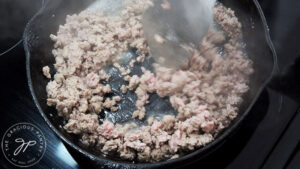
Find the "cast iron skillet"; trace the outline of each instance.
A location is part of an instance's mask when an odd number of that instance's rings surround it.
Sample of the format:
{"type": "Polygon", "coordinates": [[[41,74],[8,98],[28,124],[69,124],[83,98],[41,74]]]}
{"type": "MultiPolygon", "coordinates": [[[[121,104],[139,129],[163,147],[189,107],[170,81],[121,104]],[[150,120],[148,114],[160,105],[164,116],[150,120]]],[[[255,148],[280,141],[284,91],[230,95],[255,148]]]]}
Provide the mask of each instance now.
{"type": "Polygon", "coordinates": [[[43,66],[50,65],[53,71],[54,56],[53,58],[51,51],[53,47],[53,43],[48,36],[56,33],[60,24],[64,24],[66,15],[80,12],[93,2],[92,0],[44,0],[43,6],[37,14],[30,20],[25,29],[23,37],[24,39],[24,47],[26,54],[26,68],[29,87],[35,103],[42,116],[50,127],[64,143],[80,156],[84,158],[85,162],[89,162],[91,166],[103,168],[175,168],[202,158],[212,152],[224,143],[230,134],[243,122],[247,122],[245,119],[250,110],[266,85],[270,80],[275,71],[277,63],[276,53],[271,42],[268,29],[265,18],[259,5],[256,0],[220,0],[224,5],[233,9],[244,27],[242,29],[247,50],[248,56],[253,60],[255,72],[250,78],[250,91],[244,95],[244,101],[240,108],[239,115],[224,132],[223,132],[210,144],[180,158],[156,163],[131,163],[115,158],[108,158],[90,148],[84,146],[79,142],[77,137],[66,132],[61,128],[64,124],[62,117],[58,117],[55,109],[47,106],[46,101],[47,96],[45,88],[48,81],[43,75],[41,70],[43,66]]]}

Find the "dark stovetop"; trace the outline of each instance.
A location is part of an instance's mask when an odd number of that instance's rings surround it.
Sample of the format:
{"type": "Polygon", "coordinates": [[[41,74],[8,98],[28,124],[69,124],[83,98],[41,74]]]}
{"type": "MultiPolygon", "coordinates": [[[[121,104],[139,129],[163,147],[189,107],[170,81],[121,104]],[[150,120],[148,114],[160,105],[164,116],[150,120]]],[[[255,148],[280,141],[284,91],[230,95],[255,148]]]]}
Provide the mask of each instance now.
{"type": "MultiPolygon", "coordinates": [[[[300,1],[294,0],[259,0],[260,3],[265,13],[269,26],[271,36],[278,55],[278,61],[279,71],[282,76],[274,79],[272,84],[267,87],[264,91],[251,112],[246,123],[242,124],[240,129],[232,136],[215,152],[207,156],[204,160],[200,161],[193,165],[203,168],[250,169],[300,169],[300,112],[299,108],[300,102],[300,48],[298,40],[300,36],[300,1]]],[[[5,0],[0,2],[0,77],[1,81],[0,94],[0,104],[2,117],[0,121],[0,136],[2,137],[5,131],[11,126],[16,123],[23,122],[28,122],[37,125],[42,131],[46,137],[47,147],[45,155],[40,162],[31,168],[51,169],[78,168],[86,168],[82,163],[76,162],[68,152],[63,144],[53,133],[46,124],[38,112],[34,104],[30,94],[27,82],[25,68],[25,57],[21,37],[26,23],[41,6],[42,1],[34,0],[5,0]],[[5,52],[8,48],[12,48],[9,51],[5,52]]],[[[15,168],[4,157],[0,152],[1,159],[0,168],[15,168]]]]}

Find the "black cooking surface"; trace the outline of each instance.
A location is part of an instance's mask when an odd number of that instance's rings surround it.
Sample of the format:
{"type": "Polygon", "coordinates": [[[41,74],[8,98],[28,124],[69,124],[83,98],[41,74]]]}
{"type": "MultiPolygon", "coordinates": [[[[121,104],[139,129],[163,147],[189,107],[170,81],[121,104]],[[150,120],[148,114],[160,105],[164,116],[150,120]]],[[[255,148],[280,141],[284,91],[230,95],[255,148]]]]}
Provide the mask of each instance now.
{"type": "MultiPolygon", "coordinates": [[[[218,149],[214,152],[208,155],[201,161],[187,167],[188,168],[215,168],[238,169],[300,169],[300,112],[299,108],[300,96],[300,47],[299,43],[300,35],[300,1],[294,0],[259,0],[264,11],[269,25],[271,37],[274,43],[278,56],[278,63],[280,76],[276,77],[272,82],[264,91],[246,120],[236,132],[218,149]]],[[[43,120],[34,104],[28,88],[25,69],[25,56],[22,41],[21,43],[22,33],[26,23],[38,10],[42,4],[42,0],[1,0],[0,5],[0,76],[1,81],[0,94],[0,110],[2,117],[0,121],[0,134],[1,138],[6,130],[15,123],[26,122],[32,123],[40,128],[46,137],[47,146],[46,153],[39,163],[30,168],[52,169],[79,168],[89,168],[79,161],[75,161],[66,149],[62,142],[57,138],[43,120]]],[[[8,169],[13,168],[18,168],[10,164],[0,152],[1,159],[0,168],[8,169]]]]}

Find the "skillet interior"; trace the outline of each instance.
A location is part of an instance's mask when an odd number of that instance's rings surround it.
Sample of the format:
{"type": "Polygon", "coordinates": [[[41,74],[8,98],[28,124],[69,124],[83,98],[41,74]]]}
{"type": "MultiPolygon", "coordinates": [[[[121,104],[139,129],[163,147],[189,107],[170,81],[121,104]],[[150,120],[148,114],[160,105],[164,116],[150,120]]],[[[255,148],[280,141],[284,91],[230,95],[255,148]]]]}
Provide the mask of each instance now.
{"type": "Polygon", "coordinates": [[[74,149],[91,160],[102,166],[111,166],[113,164],[114,168],[124,167],[141,168],[148,168],[169,167],[180,166],[177,164],[183,164],[202,157],[206,153],[212,150],[222,143],[231,132],[243,121],[259,95],[266,84],[270,79],[274,71],[274,65],[276,65],[276,55],[271,43],[264,18],[256,1],[246,0],[234,1],[236,0],[220,0],[224,5],[233,9],[243,26],[242,30],[248,56],[253,60],[255,73],[250,77],[250,91],[245,94],[243,103],[240,108],[239,115],[226,130],[217,137],[215,141],[206,146],[195,151],[183,157],[173,160],[152,164],[147,163],[141,164],[134,164],[122,161],[118,159],[109,159],[91,149],[87,148],[80,144],[77,137],[66,132],[61,128],[64,124],[63,119],[57,116],[55,108],[47,106],[46,102],[47,96],[45,88],[48,81],[43,75],[41,70],[43,66],[49,65],[52,71],[54,70],[53,65],[55,61],[51,51],[53,47],[53,43],[48,36],[56,33],[60,24],[64,24],[66,15],[69,14],[77,13],[86,8],[94,0],[57,0],[53,1],[49,0],[45,0],[44,5],[37,15],[28,23],[24,33],[24,44],[27,60],[27,71],[29,86],[35,102],[41,114],[49,125],[55,132],[58,136],[74,149]]]}

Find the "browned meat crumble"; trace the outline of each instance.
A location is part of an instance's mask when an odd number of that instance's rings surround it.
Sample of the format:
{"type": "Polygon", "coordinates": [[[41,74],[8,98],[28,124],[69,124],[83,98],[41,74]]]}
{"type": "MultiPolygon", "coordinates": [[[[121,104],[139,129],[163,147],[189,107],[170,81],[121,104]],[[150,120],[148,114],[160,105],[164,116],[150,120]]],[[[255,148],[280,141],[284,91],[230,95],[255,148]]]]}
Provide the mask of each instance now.
{"type": "MultiPolygon", "coordinates": [[[[122,159],[131,160],[136,159],[147,162],[154,162],[181,157],[188,151],[194,150],[213,141],[219,132],[229,125],[237,115],[239,105],[242,101],[242,96],[249,88],[247,84],[249,76],[253,71],[251,61],[243,51],[241,25],[233,11],[219,4],[215,6],[214,15],[215,22],[221,26],[222,30],[211,28],[199,46],[195,48],[188,64],[180,70],[174,70],[162,67],[156,67],[156,75],[152,72],[143,68],[143,73],[140,77],[136,75],[129,76],[130,71],[121,66],[116,61],[113,65],[123,74],[125,80],[129,82],[128,86],[122,85],[121,89],[124,94],[129,90],[134,91],[137,96],[136,111],[132,112],[132,118],[145,119],[146,112],[145,105],[149,103],[149,93],[156,93],[161,97],[168,97],[173,107],[177,111],[177,115],[166,115],[159,119],[151,117],[147,119],[148,125],[138,127],[133,123],[122,125],[113,123],[107,120],[100,124],[98,117],[104,108],[117,111],[117,105],[122,98],[118,96],[104,99],[104,95],[111,92],[111,85],[102,85],[100,81],[107,81],[110,77],[103,69],[107,63],[112,61],[112,57],[126,51],[130,48],[137,48],[140,54],[138,58],[130,62],[131,67],[137,62],[142,62],[150,51],[143,35],[141,19],[143,11],[152,3],[147,0],[129,0],[124,3],[124,7],[120,16],[107,16],[98,12],[83,11],[78,14],[67,16],[65,25],[61,25],[56,35],[49,35],[55,44],[52,52],[55,58],[55,65],[56,72],[53,78],[48,84],[46,88],[48,96],[47,102],[48,106],[55,106],[59,115],[64,117],[67,123],[64,127],[68,132],[80,135],[82,143],[88,146],[95,147],[105,154],[118,154],[122,159]],[[220,52],[220,46],[224,49],[220,52]]],[[[46,77],[51,79],[49,67],[45,66],[42,71],[46,77]]],[[[167,0],[163,7],[168,8],[167,0]]]]}

